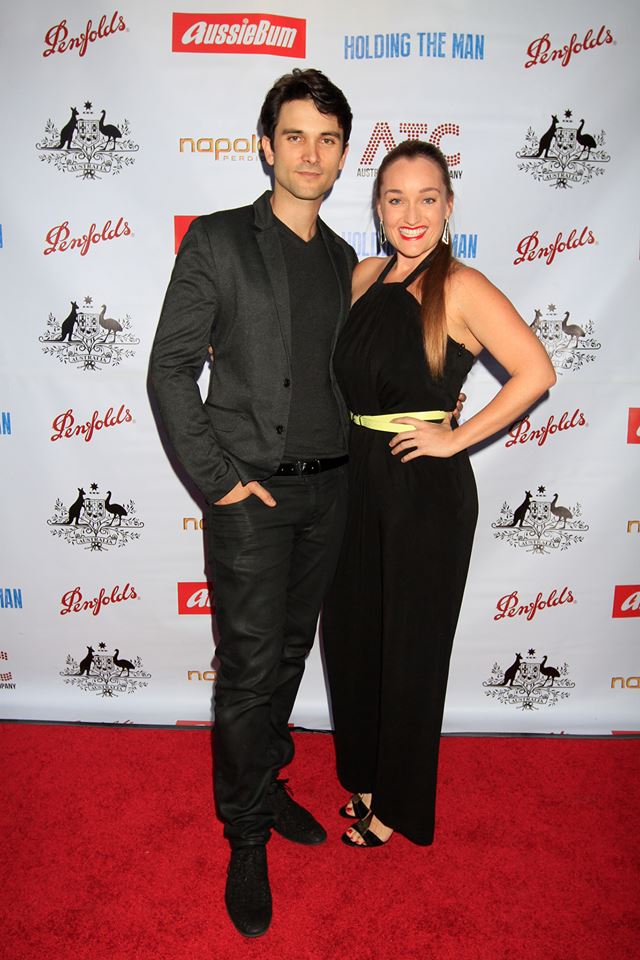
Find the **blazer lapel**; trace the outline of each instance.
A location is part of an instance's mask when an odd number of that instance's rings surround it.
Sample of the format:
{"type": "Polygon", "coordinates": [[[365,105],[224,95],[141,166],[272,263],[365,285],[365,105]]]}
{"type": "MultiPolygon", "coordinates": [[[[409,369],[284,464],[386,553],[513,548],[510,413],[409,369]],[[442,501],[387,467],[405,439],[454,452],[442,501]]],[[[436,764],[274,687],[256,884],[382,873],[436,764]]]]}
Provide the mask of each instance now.
{"type": "Polygon", "coordinates": [[[257,241],[265,266],[272,292],[282,338],[288,359],[291,363],[291,319],[288,282],[285,263],[277,230],[274,224],[269,200],[270,192],[266,192],[254,203],[255,223],[257,230],[257,241]]]}

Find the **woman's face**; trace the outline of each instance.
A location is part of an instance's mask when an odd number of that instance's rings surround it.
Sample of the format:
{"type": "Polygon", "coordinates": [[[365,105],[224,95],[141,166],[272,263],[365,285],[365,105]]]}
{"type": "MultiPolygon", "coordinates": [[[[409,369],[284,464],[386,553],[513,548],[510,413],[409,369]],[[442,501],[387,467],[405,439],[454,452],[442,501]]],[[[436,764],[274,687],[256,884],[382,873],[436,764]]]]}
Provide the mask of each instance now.
{"type": "Polygon", "coordinates": [[[454,199],[448,195],[438,163],[425,157],[419,156],[411,158],[399,158],[388,167],[383,176],[377,208],[379,217],[383,221],[385,234],[398,253],[409,258],[423,257],[435,248],[442,235],[445,218],[450,217],[454,199]]]}

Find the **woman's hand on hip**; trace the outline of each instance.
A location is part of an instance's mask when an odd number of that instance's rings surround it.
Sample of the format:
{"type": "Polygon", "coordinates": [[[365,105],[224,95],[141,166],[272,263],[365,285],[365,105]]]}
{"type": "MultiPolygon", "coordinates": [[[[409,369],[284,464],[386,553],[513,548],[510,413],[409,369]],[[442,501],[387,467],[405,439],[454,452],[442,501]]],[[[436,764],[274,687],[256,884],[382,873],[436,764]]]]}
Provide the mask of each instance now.
{"type": "Polygon", "coordinates": [[[394,435],[389,444],[393,456],[400,456],[402,462],[406,462],[421,456],[428,456],[442,458],[448,458],[456,452],[453,441],[453,432],[451,428],[452,414],[448,413],[442,423],[434,423],[409,417],[394,418],[393,422],[411,425],[411,430],[394,435]]]}

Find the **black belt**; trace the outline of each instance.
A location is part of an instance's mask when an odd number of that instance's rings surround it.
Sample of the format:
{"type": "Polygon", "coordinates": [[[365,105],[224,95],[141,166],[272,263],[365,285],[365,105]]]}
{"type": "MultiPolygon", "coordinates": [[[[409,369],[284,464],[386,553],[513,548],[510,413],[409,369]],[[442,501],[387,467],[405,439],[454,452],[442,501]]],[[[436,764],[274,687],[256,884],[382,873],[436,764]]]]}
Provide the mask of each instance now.
{"type": "Polygon", "coordinates": [[[274,476],[299,476],[315,474],[328,470],[334,469],[347,463],[349,459],[347,455],[335,458],[315,459],[301,459],[294,461],[281,463],[275,472],[274,476]]]}

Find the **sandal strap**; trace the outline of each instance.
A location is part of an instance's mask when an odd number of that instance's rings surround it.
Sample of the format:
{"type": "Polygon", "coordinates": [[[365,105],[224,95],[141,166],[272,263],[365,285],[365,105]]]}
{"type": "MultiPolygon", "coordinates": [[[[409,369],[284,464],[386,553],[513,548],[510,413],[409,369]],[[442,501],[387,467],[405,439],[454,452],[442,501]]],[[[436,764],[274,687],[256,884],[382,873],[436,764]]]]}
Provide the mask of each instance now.
{"type": "Polygon", "coordinates": [[[373,812],[371,809],[366,816],[353,824],[351,829],[355,830],[363,840],[365,845],[369,847],[382,846],[386,841],[382,840],[374,833],[370,830],[370,826],[373,816],[373,812]]]}

